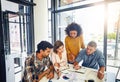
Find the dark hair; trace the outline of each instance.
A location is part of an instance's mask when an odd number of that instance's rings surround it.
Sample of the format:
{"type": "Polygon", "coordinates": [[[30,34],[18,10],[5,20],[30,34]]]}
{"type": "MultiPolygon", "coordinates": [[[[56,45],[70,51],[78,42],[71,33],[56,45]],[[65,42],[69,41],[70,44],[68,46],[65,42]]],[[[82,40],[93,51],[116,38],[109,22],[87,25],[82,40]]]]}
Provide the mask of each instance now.
{"type": "Polygon", "coordinates": [[[77,36],[81,35],[82,34],[82,30],[81,26],[76,23],[72,22],[74,23],[69,24],[66,28],[65,31],[68,36],[70,36],[70,31],[74,31],[73,30],[77,31],[77,36]]]}
{"type": "Polygon", "coordinates": [[[55,41],[53,49],[54,52],[57,53],[57,50],[60,46],[64,45],[62,41],[58,40],[56,41],[55,41]]]}
{"type": "Polygon", "coordinates": [[[42,42],[38,43],[37,48],[37,52],[36,50],[37,53],[41,51],[39,50],[43,50],[43,51],[47,49],[45,48],[51,48],[49,49],[53,48],[53,45],[50,43],[46,41],[40,41],[42,42]]]}
{"type": "Polygon", "coordinates": [[[91,41],[87,44],[90,46],[96,48],[97,46],[96,42],[92,41],[91,41]]]}

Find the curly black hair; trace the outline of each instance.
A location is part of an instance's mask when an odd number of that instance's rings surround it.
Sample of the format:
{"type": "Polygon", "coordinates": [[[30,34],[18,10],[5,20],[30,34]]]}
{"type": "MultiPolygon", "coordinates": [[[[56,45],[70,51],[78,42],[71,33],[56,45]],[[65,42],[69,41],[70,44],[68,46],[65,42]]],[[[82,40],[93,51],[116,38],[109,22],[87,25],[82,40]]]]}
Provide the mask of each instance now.
{"type": "Polygon", "coordinates": [[[70,36],[70,31],[74,31],[73,30],[77,31],[77,36],[80,36],[82,34],[82,30],[81,26],[76,23],[72,22],[74,23],[69,24],[66,28],[65,31],[68,36],[70,36]]]}
{"type": "Polygon", "coordinates": [[[43,51],[47,49],[47,48],[51,48],[49,49],[53,48],[53,45],[47,41],[40,41],[42,42],[38,43],[37,47],[37,51],[35,52],[39,53],[41,49],[42,51],[43,49],[43,51]]]}

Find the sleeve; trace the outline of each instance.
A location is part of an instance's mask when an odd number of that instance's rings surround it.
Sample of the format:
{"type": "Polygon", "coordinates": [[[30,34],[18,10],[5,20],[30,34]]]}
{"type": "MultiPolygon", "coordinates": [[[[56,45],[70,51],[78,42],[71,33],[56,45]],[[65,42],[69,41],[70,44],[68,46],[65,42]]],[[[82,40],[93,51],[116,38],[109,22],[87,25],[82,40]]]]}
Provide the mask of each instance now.
{"type": "Polygon", "coordinates": [[[47,62],[47,67],[50,67],[52,64],[53,66],[53,64],[49,57],[47,57],[46,64],[47,62]]]}
{"type": "Polygon", "coordinates": [[[33,76],[34,72],[33,74],[34,70],[34,66],[33,65],[34,63],[31,57],[28,57],[27,59],[26,57],[25,64],[23,75],[24,81],[31,80],[33,79],[33,76]]]}
{"type": "Polygon", "coordinates": [[[67,59],[69,60],[71,58],[70,55],[71,52],[69,51],[68,42],[69,42],[67,36],[65,39],[65,47],[67,55],[67,59]]]}
{"type": "Polygon", "coordinates": [[[81,35],[81,40],[82,44],[81,42],[81,48],[84,49],[85,47],[84,42],[83,35],[81,35]]]}
{"type": "Polygon", "coordinates": [[[62,65],[63,66],[67,65],[67,57],[65,49],[63,53],[62,65]]]}
{"type": "Polygon", "coordinates": [[[67,63],[67,59],[66,50],[64,53],[64,58],[66,65],[67,63]]]}
{"type": "Polygon", "coordinates": [[[103,66],[105,66],[105,60],[103,55],[101,51],[99,54],[99,56],[98,63],[100,67],[103,66]]]}
{"type": "Polygon", "coordinates": [[[69,48],[68,45],[68,38],[66,36],[65,40],[65,44],[66,52],[68,54],[70,54],[69,48]]]}
{"type": "Polygon", "coordinates": [[[79,63],[82,59],[82,52],[81,50],[75,60],[76,61],[79,63]]]}

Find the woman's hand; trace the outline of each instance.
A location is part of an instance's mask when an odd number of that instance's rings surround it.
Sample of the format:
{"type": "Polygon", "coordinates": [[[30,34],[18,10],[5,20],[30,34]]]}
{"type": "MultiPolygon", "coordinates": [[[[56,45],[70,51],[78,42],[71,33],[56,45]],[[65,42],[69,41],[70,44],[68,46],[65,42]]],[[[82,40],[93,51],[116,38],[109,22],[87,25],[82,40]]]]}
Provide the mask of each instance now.
{"type": "Polygon", "coordinates": [[[79,66],[78,62],[75,61],[74,63],[74,67],[73,68],[77,70],[81,67],[79,66]]]}
{"type": "Polygon", "coordinates": [[[72,54],[70,54],[70,57],[68,61],[71,63],[73,63],[75,60],[75,56],[72,54]]]}
{"type": "Polygon", "coordinates": [[[74,65],[74,69],[76,69],[76,70],[80,69],[80,66],[77,64],[78,65],[74,65]]]}
{"type": "Polygon", "coordinates": [[[60,66],[60,64],[58,63],[54,63],[54,67],[55,66],[59,68],[60,66]]]}

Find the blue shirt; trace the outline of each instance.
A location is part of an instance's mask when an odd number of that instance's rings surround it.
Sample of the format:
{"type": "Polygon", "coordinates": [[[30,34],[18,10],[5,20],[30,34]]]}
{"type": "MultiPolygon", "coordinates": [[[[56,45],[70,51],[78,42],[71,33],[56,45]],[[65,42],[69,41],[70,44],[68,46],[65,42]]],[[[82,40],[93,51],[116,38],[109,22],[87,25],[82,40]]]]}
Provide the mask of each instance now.
{"type": "Polygon", "coordinates": [[[88,67],[91,68],[97,69],[102,66],[105,66],[105,62],[104,57],[101,51],[97,49],[96,50],[93,54],[87,55],[86,50],[87,49],[82,49],[84,50],[81,50],[76,59],[77,62],[81,62],[79,61],[83,60],[82,66],[88,67]]]}

